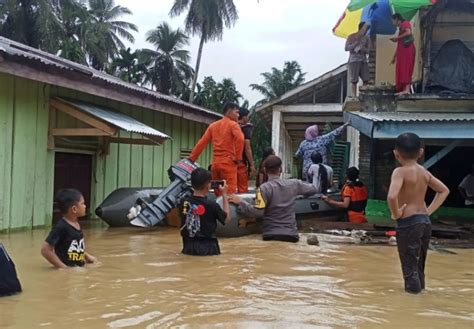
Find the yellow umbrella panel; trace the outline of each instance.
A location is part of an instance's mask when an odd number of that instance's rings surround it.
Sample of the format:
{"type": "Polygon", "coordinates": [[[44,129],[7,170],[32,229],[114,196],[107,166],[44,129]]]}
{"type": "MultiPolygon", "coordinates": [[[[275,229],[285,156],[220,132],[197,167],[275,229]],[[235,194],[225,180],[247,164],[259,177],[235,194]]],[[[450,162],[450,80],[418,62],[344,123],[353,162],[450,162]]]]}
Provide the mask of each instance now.
{"type": "Polygon", "coordinates": [[[358,31],[358,26],[361,20],[363,9],[359,9],[355,11],[350,11],[346,9],[346,10],[337,23],[333,29],[333,33],[337,36],[343,38],[347,38],[349,35],[358,31]]]}

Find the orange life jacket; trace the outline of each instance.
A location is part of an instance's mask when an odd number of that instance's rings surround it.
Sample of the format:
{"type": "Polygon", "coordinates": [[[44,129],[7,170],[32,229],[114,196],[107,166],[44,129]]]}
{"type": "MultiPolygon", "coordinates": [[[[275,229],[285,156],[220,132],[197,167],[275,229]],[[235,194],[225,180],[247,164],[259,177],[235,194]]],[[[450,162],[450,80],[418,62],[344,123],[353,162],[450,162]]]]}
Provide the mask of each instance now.
{"type": "Polygon", "coordinates": [[[365,215],[365,209],[367,204],[368,196],[368,192],[367,188],[363,183],[359,182],[349,182],[344,185],[341,192],[342,198],[349,197],[351,201],[348,208],[348,218],[350,222],[357,223],[362,223],[367,222],[365,215]]]}

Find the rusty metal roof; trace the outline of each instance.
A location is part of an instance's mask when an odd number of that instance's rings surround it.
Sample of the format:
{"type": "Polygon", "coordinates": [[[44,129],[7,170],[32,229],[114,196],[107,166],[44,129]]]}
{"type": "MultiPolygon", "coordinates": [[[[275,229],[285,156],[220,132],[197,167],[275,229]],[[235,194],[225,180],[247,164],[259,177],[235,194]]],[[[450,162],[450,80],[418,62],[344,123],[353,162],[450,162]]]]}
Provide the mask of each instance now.
{"type": "Polygon", "coordinates": [[[162,100],[177,104],[186,108],[212,116],[218,119],[222,117],[220,114],[193,104],[183,101],[175,97],[169,95],[165,95],[137,85],[136,84],[128,83],[118,78],[84,65],[79,64],[71,61],[35,48],[30,47],[3,37],[0,37],[0,54],[3,53],[11,56],[23,58],[31,61],[35,61],[50,66],[64,70],[79,72],[79,73],[87,75],[91,79],[99,79],[107,83],[125,88],[162,100]]]}
{"type": "Polygon", "coordinates": [[[119,128],[128,132],[136,133],[147,136],[156,136],[163,139],[171,139],[171,137],[143,123],[138,121],[131,117],[124,114],[113,111],[106,108],[86,103],[58,98],[62,102],[69,104],[80,110],[98,118],[119,128]]]}

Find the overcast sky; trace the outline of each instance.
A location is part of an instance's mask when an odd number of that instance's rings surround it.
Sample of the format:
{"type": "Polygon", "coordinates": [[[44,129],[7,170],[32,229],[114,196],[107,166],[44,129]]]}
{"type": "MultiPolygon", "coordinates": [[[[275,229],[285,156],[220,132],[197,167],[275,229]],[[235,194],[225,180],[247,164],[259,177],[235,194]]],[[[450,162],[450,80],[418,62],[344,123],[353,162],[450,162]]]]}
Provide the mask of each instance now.
{"type": "MultiPolygon", "coordinates": [[[[252,105],[262,97],[259,93],[251,90],[249,84],[263,82],[260,73],[268,71],[273,67],[282,68],[285,61],[292,60],[298,61],[306,73],[306,81],[310,80],[334,68],[347,60],[347,55],[344,51],[344,40],[334,36],[331,30],[343,12],[349,1],[341,0],[234,0],[239,13],[239,19],[234,27],[224,31],[223,40],[219,42],[210,42],[204,45],[203,53],[198,81],[202,81],[202,77],[211,75],[218,81],[228,77],[233,79],[238,89],[252,105]]],[[[139,27],[139,33],[135,34],[136,40],[132,48],[151,47],[145,40],[145,33],[165,21],[175,28],[183,27],[184,15],[173,19],[167,16],[174,0],[116,0],[116,4],[127,7],[133,12],[133,16],[123,17],[124,20],[134,23],[139,27]]],[[[192,57],[191,64],[194,68],[199,41],[198,37],[193,37],[189,47],[192,57]]]]}

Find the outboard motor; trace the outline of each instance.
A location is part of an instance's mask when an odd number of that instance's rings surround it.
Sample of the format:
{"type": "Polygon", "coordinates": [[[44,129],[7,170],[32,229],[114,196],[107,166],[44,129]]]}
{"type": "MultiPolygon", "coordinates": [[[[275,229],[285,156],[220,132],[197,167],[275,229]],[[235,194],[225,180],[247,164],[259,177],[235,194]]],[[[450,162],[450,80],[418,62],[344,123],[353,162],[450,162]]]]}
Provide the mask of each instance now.
{"type": "Polygon", "coordinates": [[[146,227],[154,226],[164,219],[166,214],[173,208],[175,208],[184,197],[190,195],[192,192],[190,181],[192,171],[198,168],[198,164],[194,163],[187,159],[182,159],[177,164],[173,165],[169,168],[168,173],[171,182],[159,195],[153,202],[148,203],[142,199],[138,199],[135,206],[131,208],[127,217],[131,220],[131,224],[135,226],[146,227]]]}

